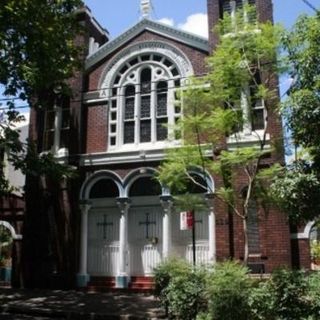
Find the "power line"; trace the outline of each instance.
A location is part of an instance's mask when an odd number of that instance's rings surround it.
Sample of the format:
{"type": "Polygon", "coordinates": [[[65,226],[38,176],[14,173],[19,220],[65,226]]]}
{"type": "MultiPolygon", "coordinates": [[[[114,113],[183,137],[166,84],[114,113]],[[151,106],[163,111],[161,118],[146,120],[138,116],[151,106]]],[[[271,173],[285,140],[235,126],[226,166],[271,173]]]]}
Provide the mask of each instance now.
{"type": "Polygon", "coordinates": [[[319,10],[312,4],[307,0],[301,0],[314,11],[317,13],[319,13],[319,10]]]}

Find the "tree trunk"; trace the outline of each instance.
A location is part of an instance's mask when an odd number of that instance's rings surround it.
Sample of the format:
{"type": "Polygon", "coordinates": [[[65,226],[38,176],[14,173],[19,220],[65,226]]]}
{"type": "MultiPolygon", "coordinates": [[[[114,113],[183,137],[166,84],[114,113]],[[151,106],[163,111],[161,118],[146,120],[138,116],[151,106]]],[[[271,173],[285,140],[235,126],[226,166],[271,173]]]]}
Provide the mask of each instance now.
{"type": "Polygon", "coordinates": [[[243,217],[245,218],[242,218],[243,225],[244,241],[244,257],[243,261],[244,265],[247,265],[248,263],[249,250],[248,239],[247,220],[247,216],[243,217]]]}

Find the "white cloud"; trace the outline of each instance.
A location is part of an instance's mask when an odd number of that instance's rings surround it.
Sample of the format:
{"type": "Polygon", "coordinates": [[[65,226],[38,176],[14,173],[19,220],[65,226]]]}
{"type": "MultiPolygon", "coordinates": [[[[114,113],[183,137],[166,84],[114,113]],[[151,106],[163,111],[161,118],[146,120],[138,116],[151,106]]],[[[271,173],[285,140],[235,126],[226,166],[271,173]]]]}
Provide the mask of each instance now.
{"type": "Polygon", "coordinates": [[[174,20],[171,18],[163,18],[159,20],[157,21],[159,22],[170,26],[174,26],[174,20]]]}
{"type": "Polygon", "coordinates": [[[208,38],[208,19],[207,14],[201,13],[197,13],[189,16],[187,18],[185,22],[178,25],[178,28],[198,35],[203,37],[208,38]]]}

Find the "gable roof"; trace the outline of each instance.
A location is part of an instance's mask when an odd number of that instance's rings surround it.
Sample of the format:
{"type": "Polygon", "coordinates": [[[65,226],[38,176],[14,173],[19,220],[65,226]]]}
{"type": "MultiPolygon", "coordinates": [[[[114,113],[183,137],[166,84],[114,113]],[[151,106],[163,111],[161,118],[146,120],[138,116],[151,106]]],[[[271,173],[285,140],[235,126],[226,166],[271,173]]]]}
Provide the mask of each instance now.
{"type": "Polygon", "coordinates": [[[113,40],[107,43],[102,46],[94,53],[87,57],[85,66],[87,70],[88,69],[120,47],[131,39],[138,35],[142,32],[147,30],[164,36],[178,41],[201,50],[208,52],[209,50],[208,40],[205,38],[167,25],[163,23],[158,22],[147,19],[143,19],[135,25],[119,36],[113,40]]]}

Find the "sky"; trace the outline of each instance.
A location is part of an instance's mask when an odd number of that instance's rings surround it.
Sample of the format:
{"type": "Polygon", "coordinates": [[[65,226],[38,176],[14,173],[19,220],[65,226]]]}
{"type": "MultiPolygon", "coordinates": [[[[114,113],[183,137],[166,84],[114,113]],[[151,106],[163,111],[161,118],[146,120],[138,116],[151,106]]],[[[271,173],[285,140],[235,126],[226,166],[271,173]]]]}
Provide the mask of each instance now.
{"type": "MultiPolygon", "coordinates": [[[[206,36],[207,26],[206,13],[207,15],[206,0],[152,0],[153,8],[152,19],[161,21],[182,29],[204,36],[206,36]]],[[[140,15],[139,9],[140,5],[140,0],[85,0],[86,5],[91,9],[93,14],[100,24],[108,30],[112,39],[131,27],[140,20],[140,15]]],[[[303,13],[312,14],[312,10],[301,0],[273,0],[274,6],[274,13],[275,21],[281,23],[286,27],[290,27],[298,16],[303,13]]],[[[319,0],[309,0],[309,2],[315,6],[319,7],[319,0]]]]}

